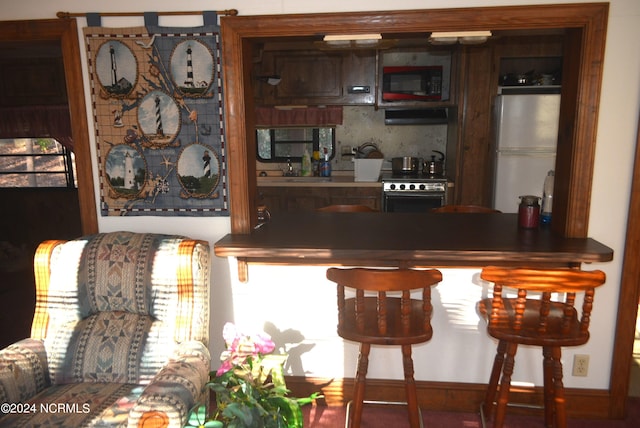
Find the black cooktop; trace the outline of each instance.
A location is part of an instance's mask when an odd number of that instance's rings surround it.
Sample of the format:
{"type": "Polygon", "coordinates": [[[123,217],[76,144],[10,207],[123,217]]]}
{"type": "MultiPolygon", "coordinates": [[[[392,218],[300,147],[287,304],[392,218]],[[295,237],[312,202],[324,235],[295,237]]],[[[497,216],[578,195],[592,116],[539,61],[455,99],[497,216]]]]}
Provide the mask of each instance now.
{"type": "Polygon", "coordinates": [[[388,172],[383,172],[381,177],[382,181],[446,181],[446,177],[442,175],[432,175],[420,173],[409,173],[403,174],[388,172]]]}

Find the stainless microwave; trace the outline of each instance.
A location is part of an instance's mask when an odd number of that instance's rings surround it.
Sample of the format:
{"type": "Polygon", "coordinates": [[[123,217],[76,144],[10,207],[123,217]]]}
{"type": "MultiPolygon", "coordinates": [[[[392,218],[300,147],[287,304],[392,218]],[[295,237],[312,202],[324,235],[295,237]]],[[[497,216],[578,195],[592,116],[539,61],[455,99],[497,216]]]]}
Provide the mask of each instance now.
{"type": "Polygon", "coordinates": [[[400,101],[409,100],[438,101],[442,99],[443,66],[384,66],[383,71],[382,96],[383,101],[400,101]]]}

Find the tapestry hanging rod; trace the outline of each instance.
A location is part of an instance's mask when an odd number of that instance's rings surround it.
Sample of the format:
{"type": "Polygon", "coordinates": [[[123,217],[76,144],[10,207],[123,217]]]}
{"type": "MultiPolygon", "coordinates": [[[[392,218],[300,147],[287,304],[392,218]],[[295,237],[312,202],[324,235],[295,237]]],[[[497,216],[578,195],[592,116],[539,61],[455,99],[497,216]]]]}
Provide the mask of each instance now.
{"type": "MultiPolygon", "coordinates": [[[[99,14],[101,17],[114,17],[137,16],[144,16],[145,12],[104,12],[99,14]]],[[[157,12],[157,16],[166,16],[189,15],[198,15],[203,14],[203,11],[168,11],[164,12],[157,12]]],[[[69,18],[86,17],[87,13],[81,13],[61,12],[63,11],[55,13],[58,18],[69,18]]],[[[238,15],[238,9],[228,9],[215,12],[219,15],[225,15],[234,16],[238,15]]]]}

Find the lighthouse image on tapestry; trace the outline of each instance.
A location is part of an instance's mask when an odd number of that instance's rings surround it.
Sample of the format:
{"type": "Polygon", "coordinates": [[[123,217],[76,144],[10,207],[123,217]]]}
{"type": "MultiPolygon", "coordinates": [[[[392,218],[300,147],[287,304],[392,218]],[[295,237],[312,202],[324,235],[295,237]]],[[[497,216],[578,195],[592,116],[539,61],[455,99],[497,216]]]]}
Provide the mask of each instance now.
{"type": "Polygon", "coordinates": [[[165,147],[171,143],[180,130],[180,110],[174,99],[167,94],[159,90],[155,90],[148,93],[141,99],[137,113],[140,128],[146,140],[151,144],[158,148],[165,147]]]}
{"type": "Polygon", "coordinates": [[[96,57],[96,67],[95,71],[104,90],[113,96],[123,96],[129,94],[132,90],[137,78],[137,66],[135,58],[130,49],[122,43],[117,41],[111,41],[102,45],[96,57]]]}
{"type": "Polygon", "coordinates": [[[196,40],[189,40],[179,44],[174,50],[170,62],[172,79],[175,83],[178,90],[184,94],[195,96],[206,93],[213,78],[213,56],[207,47],[196,40]]]}

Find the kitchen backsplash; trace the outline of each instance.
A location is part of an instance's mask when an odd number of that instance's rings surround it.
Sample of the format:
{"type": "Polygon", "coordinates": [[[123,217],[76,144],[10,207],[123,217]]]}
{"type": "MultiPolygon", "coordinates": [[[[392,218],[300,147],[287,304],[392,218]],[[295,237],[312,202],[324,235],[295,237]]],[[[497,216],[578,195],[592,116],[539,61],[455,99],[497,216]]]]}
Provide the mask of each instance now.
{"type": "Polygon", "coordinates": [[[375,143],[383,154],[386,161],[383,165],[383,169],[392,167],[388,164],[392,157],[409,156],[421,157],[429,160],[433,149],[446,153],[447,129],[447,124],[435,125],[384,125],[384,110],[371,107],[344,107],[343,118],[343,126],[336,126],[336,136],[337,154],[334,165],[336,170],[348,170],[353,169],[352,157],[340,156],[344,147],[357,147],[365,143],[375,143]]]}
{"type": "MultiPolygon", "coordinates": [[[[384,125],[384,110],[368,106],[345,106],[343,113],[343,124],[336,127],[336,155],[332,162],[332,170],[337,171],[348,171],[354,169],[353,156],[342,155],[365,143],[375,143],[384,155],[383,169],[391,169],[390,159],[394,157],[407,156],[421,157],[427,160],[431,160],[432,150],[437,150],[446,153],[447,129],[447,124],[431,125],[384,125]]],[[[282,170],[286,169],[286,164],[257,162],[257,171],[282,170]]],[[[295,169],[299,169],[299,165],[294,165],[295,169]]]]}

